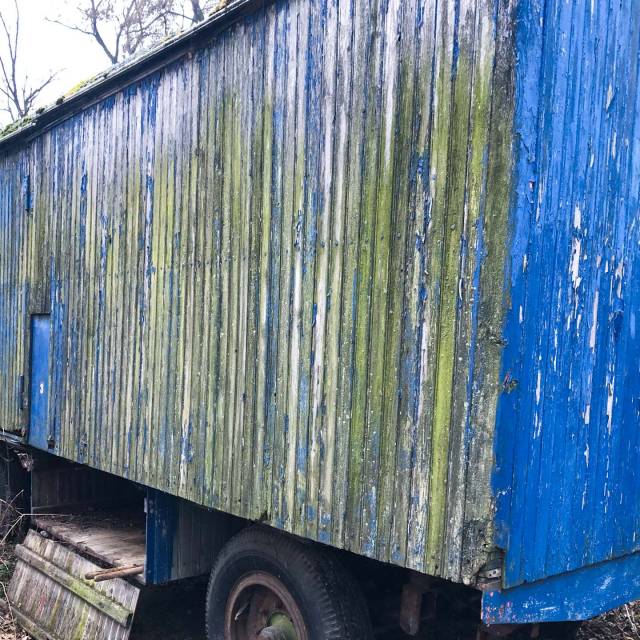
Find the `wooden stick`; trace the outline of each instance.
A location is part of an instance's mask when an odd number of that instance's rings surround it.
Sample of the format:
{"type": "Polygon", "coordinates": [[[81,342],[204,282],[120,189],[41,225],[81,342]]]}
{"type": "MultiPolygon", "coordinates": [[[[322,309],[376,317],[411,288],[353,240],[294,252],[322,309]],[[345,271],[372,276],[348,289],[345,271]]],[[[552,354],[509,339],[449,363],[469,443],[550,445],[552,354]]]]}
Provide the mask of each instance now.
{"type": "Polygon", "coordinates": [[[121,567],[115,567],[85,574],[85,578],[89,580],[94,580],[95,582],[99,582],[116,578],[143,574],[144,569],[144,565],[131,565],[133,566],[121,567]]]}

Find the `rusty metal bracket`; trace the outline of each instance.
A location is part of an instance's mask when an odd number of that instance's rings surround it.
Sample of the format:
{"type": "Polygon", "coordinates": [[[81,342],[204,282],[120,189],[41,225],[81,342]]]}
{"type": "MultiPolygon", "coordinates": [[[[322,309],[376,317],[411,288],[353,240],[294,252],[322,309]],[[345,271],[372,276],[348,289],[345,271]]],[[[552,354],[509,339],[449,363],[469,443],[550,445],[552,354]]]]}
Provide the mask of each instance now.
{"type": "Polygon", "coordinates": [[[476,587],[483,591],[494,591],[500,589],[502,582],[502,578],[504,559],[503,553],[499,550],[495,550],[491,555],[488,561],[479,571],[476,578],[476,587]]]}

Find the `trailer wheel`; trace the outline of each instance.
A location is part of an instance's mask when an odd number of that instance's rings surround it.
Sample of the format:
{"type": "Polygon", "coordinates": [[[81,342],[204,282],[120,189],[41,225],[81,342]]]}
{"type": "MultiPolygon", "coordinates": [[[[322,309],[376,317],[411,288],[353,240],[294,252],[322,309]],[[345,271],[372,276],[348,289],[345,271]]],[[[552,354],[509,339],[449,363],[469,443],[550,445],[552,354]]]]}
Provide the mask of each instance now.
{"type": "Polygon", "coordinates": [[[370,621],[364,600],[357,585],[351,576],[329,552],[324,552],[288,536],[262,527],[257,527],[244,530],[230,540],[221,552],[212,571],[208,589],[206,614],[207,638],[213,640],[368,640],[372,637],[370,621]]]}

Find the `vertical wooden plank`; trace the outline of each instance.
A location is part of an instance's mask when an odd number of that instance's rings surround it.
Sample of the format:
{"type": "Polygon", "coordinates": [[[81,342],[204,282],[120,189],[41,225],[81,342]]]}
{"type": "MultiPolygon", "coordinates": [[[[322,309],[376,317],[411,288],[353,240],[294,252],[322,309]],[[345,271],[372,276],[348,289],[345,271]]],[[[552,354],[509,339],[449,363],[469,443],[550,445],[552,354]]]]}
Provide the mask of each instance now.
{"type": "Polygon", "coordinates": [[[325,451],[319,472],[318,539],[325,543],[341,536],[343,517],[335,506],[346,491],[346,459],[348,452],[348,422],[341,416],[338,401],[340,385],[341,357],[350,358],[350,350],[340,351],[343,340],[343,294],[348,288],[343,271],[348,262],[347,245],[347,208],[349,160],[353,147],[349,137],[352,96],[352,59],[355,54],[352,50],[353,29],[352,22],[353,5],[348,1],[340,1],[334,9],[336,13],[335,94],[333,115],[335,131],[335,148],[332,154],[332,174],[329,206],[333,216],[328,238],[329,252],[326,330],[326,365],[323,372],[326,396],[321,438],[325,451]]]}
{"type": "Polygon", "coordinates": [[[410,105],[412,100],[411,91],[404,83],[406,61],[402,53],[403,41],[411,46],[412,40],[410,28],[405,28],[404,21],[406,9],[403,3],[389,2],[384,29],[388,34],[384,57],[384,143],[381,149],[381,165],[384,169],[380,177],[378,202],[379,214],[385,215],[385,225],[379,228],[377,245],[382,251],[378,258],[382,274],[379,319],[371,318],[380,335],[384,326],[384,342],[372,346],[372,353],[379,349],[383,355],[378,365],[376,395],[380,400],[380,458],[377,485],[378,500],[376,516],[378,527],[374,542],[376,557],[387,560],[391,557],[390,542],[394,501],[394,477],[398,472],[396,461],[397,446],[399,363],[402,322],[402,302],[404,290],[404,254],[405,236],[408,224],[406,207],[402,196],[407,171],[404,164],[410,156],[411,135],[404,120],[403,99],[410,105]]]}
{"type": "Polygon", "coordinates": [[[436,289],[434,305],[437,309],[437,335],[435,343],[435,358],[430,365],[435,367],[434,405],[431,432],[429,471],[429,505],[425,569],[431,573],[438,573],[441,567],[445,512],[445,500],[450,420],[452,371],[454,359],[454,337],[457,293],[456,270],[457,265],[455,213],[447,206],[451,187],[455,183],[449,179],[448,169],[453,166],[449,157],[450,134],[459,135],[452,120],[453,84],[451,80],[455,45],[456,3],[449,1],[438,6],[436,60],[436,74],[434,80],[434,117],[431,142],[431,181],[433,208],[432,212],[434,231],[431,244],[433,251],[429,262],[436,281],[436,289]]]}
{"type": "Polygon", "coordinates": [[[321,470],[326,456],[331,454],[333,443],[327,440],[326,417],[326,393],[333,380],[325,386],[326,353],[327,343],[335,338],[327,333],[327,318],[330,306],[329,273],[329,263],[331,248],[331,230],[335,222],[332,208],[333,172],[335,141],[336,57],[338,27],[338,10],[337,1],[329,0],[321,10],[323,18],[318,37],[322,39],[321,91],[319,104],[320,118],[320,143],[317,182],[317,214],[318,218],[315,242],[316,259],[313,309],[310,384],[310,395],[308,468],[309,478],[307,489],[306,535],[316,539],[318,534],[320,495],[319,496],[321,470]]]}
{"type": "MultiPolygon", "coordinates": [[[[374,238],[376,214],[376,182],[378,171],[378,138],[376,134],[379,130],[382,57],[382,35],[380,27],[383,1],[371,0],[365,31],[357,33],[355,47],[366,47],[367,54],[363,64],[364,70],[361,88],[365,96],[363,106],[364,134],[362,157],[362,178],[359,225],[359,249],[356,270],[357,278],[355,289],[354,365],[353,369],[351,438],[349,468],[349,492],[347,512],[349,534],[353,541],[349,546],[355,551],[364,551],[362,535],[364,527],[368,532],[376,527],[374,508],[376,496],[372,483],[372,459],[378,455],[379,435],[375,425],[370,424],[367,413],[369,369],[371,284],[373,275],[374,238]],[[363,524],[362,519],[371,515],[372,519],[363,524]],[[369,483],[364,477],[369,473],[369,483]]],[[[374,553],[370,547],[367,552],[374,553]]]]}
{"type": "MultiPolygon", "coordinates": [[[[456,363],[455,380],[464,382],[465,390],[459,382],[455,395],[466,400],[455,404],[452,420],[457,436],[458,455],[452,458],[449,481],[448,549],[446,560],[447,574],[461,574],[467,581],[480,570],[481,554],[475,551],[483,548],[491,538],[491,522],[487,515],[492,498],[489,491],[492,463],[486,456],[474,460],[474,452],[480,449],[477,443],[491,439],[486,426],[492,423],[491,408],[483,410],[490,416],[474,416],[475,390],[482,385],[483,376],[488,380],[498,378],[496,364],[500,347],[483,344],[479,350],[481,326],[479,316],[483,291],[480,278],[485,260],[496,261],[497,268],[504,264],[504,253],[486,255],[485,227],[487,217],[488,161],[489,154],[509,154],[509,150],[500,139],[492,146],[492,91],[509,91],[511,84],[506,77],[498,80],[502,88],[497,89],[495,33],[504,27],[503,16],[497,17],[492,2],[477,2],[472,52],[473,89],[471,99],[468,150],[469,154],[465,202],[468,212],[464,230],[465,252],[460,277],[464,285],[457,340],[463,356],[456,363]],[[476,370],[477,352],[488,355],[495,352],[493,365],[476,370]]],[[[504,220],[507,210],[506,199],[494,213],[495,218],[504,220]]],[[[508,126],[509,112],[497,116],[508,126]]],[[[495,318],[501,318],[500,304],[495,307],[495,318]]],[[[495,406],[495,391],[489,404],[495,406]]],[[[493,187],[497,191],[498,181],[493,187]]]]}
{"type": "MultiPolygon", "coordinates": [[[[210,135],[207,147],[207,156],[209,160],[207,166],[207,210],[212,211],[212,220],[210,225],[211,241],[211,292],[207,299],[211,307],[208,329],[210,343],[207,400],[207,425],[206,440],[208,444],[205,456],[205,494],[208,498],[207,504],[215,505],[219,502],[214,479],[214,461],[220,458],[219,452],[223,444],[220,427],[217,417],[219,399],[217,392],[221,368],[220,351],[221,285],[222,271],[222,188],[220,179],[223,147],[223,126],[222,90],[224,79],[224,66],[217,68],[209,52],[209,102],[208,111],[210,115],[209,129],[210,135]]],[[[224,47],[222,42],[219,47],[224,47]]]]}
{"type": "Polygon", "coordinates": [[[308,82],[304,71],[307,67],[308,49],[312,35],[310,31],[310,4],[301,2],[298,17],[298,36],[296,66],[296,116],[295,163],[293,185],[293,245],[291,297],[288,361],[287,409],[282,426],[285,436],[285,447],[282,452],[281,471],[284,475],[283,501],[280,510],[280,520],[286,529],[294,530],[296,522],[296,505],[302,502],[306,478],[303,468],[302,456],[306,442],[306,430],[301,434],[299,395],[301,375],[301,337],[303,317],[302,296],[305,206],[306,146],[308,121],[306,87],[308,82]]]}
{"type": "MultiPolygon", "coordinates": [[[[261,120],[260,126],[261,138],[255,142],[260,155],[259,164],[261,171],[261,200],[260,211],[256,213],[256,219],[260,221],[259,249],[255,257],[258,263],[258,303],[256,325],[256,339],[255,456],[251,511],[254,517],[271,514],[272,460],[274,443],[273,412],[275,401],[271,391],[275,377],[275,366],[271,358],[278,333],[274,334],[273,323],[277,315],[277,293],[271,289],[271,279],[276,269],[271,267],[272,243],[277,246],[275,236],[279,231],[277,222],[272,222],[273,201],[278,205],[278,180],[274,173],[273,153],[278,141],[276,130],[277,124],[274,112],[277,108],[276,101],[282,99],[278,94],[275,80],[276,40],[276,11],[274,5],[265,9],[264,24],[255,26],[257,45],[263,49],[259,61],[263,82],[258,89],[258,98],[255,117],[261,120]]],[[[279,58],[284,58],[284,49],[281,36],[278,43],[279,58]]]]}
{"type": "Polygon", "coordinates": [[[382,502],[379,516],[384,532],[380,540],[378,553],[395,563],[406,563],[409,502],[408,487],[415,460],[412,449],[415,443],[410,415],[415,397],[415,372],[407,373],[415,363],[410,353],[416,342],[415,314],[420,303],[421,292],[413,284],[412,262],[418,237],[415,192],[416,176],[419,159],[416,152],[422,117],[429,118],[428,103],[426,115],[419,112],[421,46],[420,31],[422,19],[421,8],[417,3],[403,5],[398,21],[399,40],[398,49],[398,95],[394,183],[393,188],[396,210],[393,223],[394,233],[390,279],[394,284],[389,293],[390,314],[395,328],[392,347],[387,350],[388,365],[395,373],[393,385],[385,383],[385,424],[394,424],[393,440],[387,436],[387,442],[394,445],[392,452],[387,444],[384,464],[388,470],[381,473],[381,494],[389,496],[382,502]]]}
{"type": "Polygon", "coordinates": [[[262,476],[264,433],[263,411],[260,406],[264,407],[264,389],[259,386],[259,362],[260,306],[263,293],[261,286],[261,262],[257,257],[261,255],[263,235],[259,225],[265,194],[263,188],[263,154],[262,150],[264,114],[263,94],[264,90],[264,48],[262,20],[256,20],[248,24],[244,36],[247,41],[247,57],[250,61],[252,72],[246,80],[246,117],[251,124],[246,133],[246,179],[247,201],[246,223],[250,230],[247,251],[247,288],[245,377],[243,399],[245,409],[244,422],[243,455],[241,481],[242,508],[244,513],[252,513],[258,519],[263,511],[260,484],[256,479],[262,476]],[[259,405],[260,396],[263,404],[259,405]],[[254,495],[256,488],[259,495],[254,495]]]}
{"type": "MultiPolygon", "coordinates": [[[[291,363],[289,344],[293,338],[291,318],[294,299],[295,267],[297,255],[297,236],[299,213],[296,202],[296,171],[299,155],[299,137],[303,132],[304,121],[299,122],[298,95],[301,86],[297,58],[305,34],[300,2],[288,2],[283,16],[279,33],[284,30],[287,39],[282,43],[282,58],[278,59],[279,65],[287,70],[283,97],[284,105],[283,117],[287,119],[282,134],[283,163],[281,181],[280,187],[282,195],[282,216],[280,228],[280,240],[279,273],[273,272],[271,279],[272,291],[278,290],[278,304],[272,311],[277,317],[277,335],[273,336],[272,350],[275,361],[273,387],[275,406],[267,414],[267,447],[265,453],[265,483],[269,483],[272,512],[272,521],[284,527],[288,492],[285,473],[293,468],[287,461],[292,416],[289,412],[291,363]],[[268,464],[272,468],[268,477],[266,473],[268,464]]],[[[268,24],[268,37],[273,27],[268,24]]],[[[265,157],[265,162],[272,162],[272,158],[265,157]]]]}

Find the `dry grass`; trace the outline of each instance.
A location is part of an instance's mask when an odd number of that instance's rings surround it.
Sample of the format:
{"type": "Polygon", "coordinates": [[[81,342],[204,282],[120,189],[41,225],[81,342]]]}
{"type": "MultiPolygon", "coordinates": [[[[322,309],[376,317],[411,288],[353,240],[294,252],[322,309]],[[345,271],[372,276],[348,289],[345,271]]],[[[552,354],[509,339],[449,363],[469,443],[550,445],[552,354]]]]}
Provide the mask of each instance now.
{"type": "Polygon", "coordinates": [[[604,615],[596,619],[582,625],[577,635],[578,640],[640,640],[640,603],[634,603],[636,604],[626,605],[616,611],[604,615]]]}
{"type": "Polygon", "coordinates": [[[31,640],[30,636],[25,633],[18,625],[15,620],[10,606],[7,602],[7,590],[15,565],[14,545],[10,540],[12,536],[19,528],[23,520],[23,516],[14,505],[19,496],[10,502],[0,500],[0,598],[2,606],[0,606],[0,640],[31,640]]]}
{"type": "MultiPolygon", "coordinates": [[[[6,603],[6,593],[8,586],[15,564],[15,558],[12,544],[2,543],[0,546],[0,596],[4,603],[6,603]]],[[[31,637],[21,630],[14,618],[10,607],[3,607],[0,611],[0,640],[31,640],[31,637]]]]}

